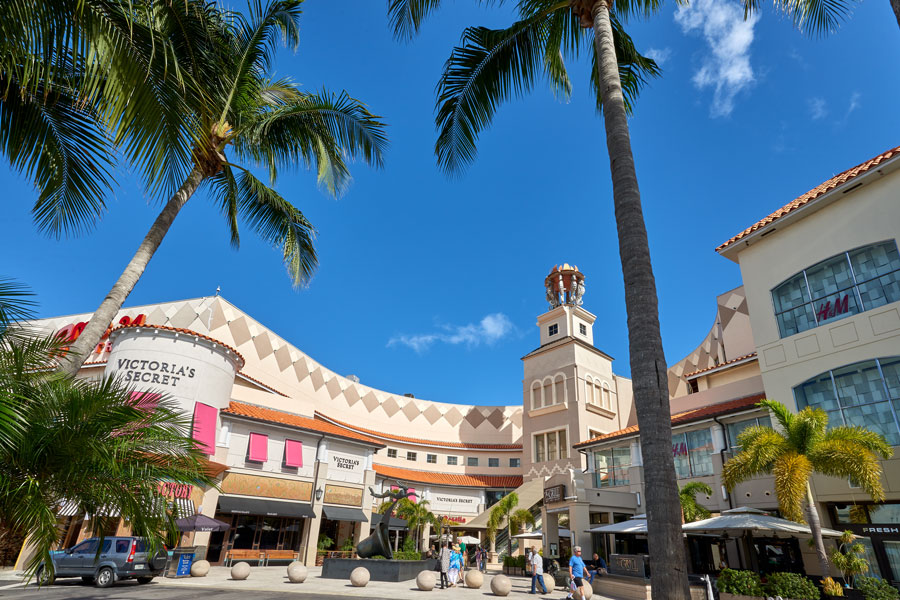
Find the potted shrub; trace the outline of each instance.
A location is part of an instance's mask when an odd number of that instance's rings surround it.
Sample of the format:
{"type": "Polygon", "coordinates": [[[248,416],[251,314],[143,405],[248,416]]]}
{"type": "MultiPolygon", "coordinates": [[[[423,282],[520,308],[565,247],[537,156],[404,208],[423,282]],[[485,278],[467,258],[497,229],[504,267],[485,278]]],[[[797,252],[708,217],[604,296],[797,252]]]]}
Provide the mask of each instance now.
{"type": "Polygon", "coordinates": [[[777,597],[779,596],[785,599],[798,600],[820,600],[820,592],[817,586],[810,580],[804,576],[796,573],[784,572],[770,574],[765,588],[767,596],[777,597]]]}
{"type": "Polygon", "coordinates": [[[873,577],[859,576],[855,578],[856,588],[861,592],[866,600],[900,600],[900,592],[886,581],[873,577]]]}
{"type": "MultiPolygon", "coordinates": [[[[869,571],[869,564],[865,557],[865,547],[860,543],[854,543],[856,536],[848,530],[841,536],[839,549],[832,550],[831,561],[843,574],[845,585],[842,593],[834,594],[825,591],[826,595],[839,597],[843,596],[853,600],[863,600],[863,594],[859,590],[853,589],[855,577],[869,571]]],[[[830,591],[837,591],[833,587],[830,591]]]]}
{"type": "Polygon", "coordinates": [[[763,587],[761,583],[759,575],[753,571],[729,569],[726,568],[721,571],[717,580],[716,585],[720,596],[720,600],[747,600],[753,598],[760,598],[764,597],[763,587]]]}

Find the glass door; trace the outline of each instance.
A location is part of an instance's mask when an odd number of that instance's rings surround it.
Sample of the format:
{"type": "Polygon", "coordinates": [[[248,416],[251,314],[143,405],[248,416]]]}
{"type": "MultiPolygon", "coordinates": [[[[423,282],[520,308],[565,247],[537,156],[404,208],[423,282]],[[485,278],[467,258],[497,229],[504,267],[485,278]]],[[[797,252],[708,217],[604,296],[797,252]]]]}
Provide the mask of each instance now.
{"type": "Polygon", "coordinates": [[[890,568],[893,573],[892,580],[900,580],[900,541],[884,541],[883,544],[890,568]]]}

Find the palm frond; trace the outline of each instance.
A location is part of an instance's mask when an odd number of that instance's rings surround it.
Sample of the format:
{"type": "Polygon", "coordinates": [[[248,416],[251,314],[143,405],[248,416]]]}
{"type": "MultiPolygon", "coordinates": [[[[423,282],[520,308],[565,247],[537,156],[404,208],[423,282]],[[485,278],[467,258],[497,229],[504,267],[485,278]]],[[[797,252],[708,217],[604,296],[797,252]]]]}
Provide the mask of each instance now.
{"type": "MultiPolygon", "coordinates": [[[[842,21],[849,17],[853,7],[856,3],[851,0],[776,0],[775,6],[791,19],[794,26],[804,34],[811,34],[815,37],[823,37],[835,32],[839,27],[842,21]]],[[[754,0],[744,0],[745,15],[749,15],[752,10],[758,7],[758,3],[754,0]]]]}
{"type": "Polygon", "coordinates": [[[794,451],[789,451],[780,455],[775,461],[772,471],[774,478],[774,484],[779,504],[779,509],[785,518],[801,523],[805,522],[803,515],[803,504],[807,496],[807,487],[809,478],[813,470],[813,465],[807,457],[794,451]]]}
{"type": "Polygon", "coordinates": [[[826,432],[823,438],[822,442],[835,441],[839,440],[852,443],[860,446],[880,457],[886,460],[893,456],[893,448],[882,434],[870,430],[860,426],[838,426],[830,429],[826,432]]]}
{"type": "Polygon", "coordinates": [[[784,453],[791,449],[789,443],[783,435],[768,427],[753,426],[745,429],[738,437],[738,443],[743,448],[740,452],[726,462],[723,468],[723,480],[728,490],[732,490],[737,484],[758,475],[771,473],[776,460],[784,453]]]}
{"type": "Polygon", "coordinates": [[[36,302],[32,299],[34,295],[30,288],[12,278],[0,277],[0,339],[8,327],[15,322],[33,318],[36,302]]]}
{"type": "MultiPolygon", "coordinates": [[[[649,78],[655,78],[661,76],[661,70],[654,60],[641,54],[636,48],[632,39],[624,29],[615,13],[610,13],[610,19],[613,32],[613,39],[626,111],[629,115],[633,113],[635,103],[642,89],[647,85],[649,78]]],[[[603,99],[597,62],[597,52],[591,52],[592,59],[590,83],[595,95],[597,112],[602,112],[602,105],[603,99]]]]}
{"type": "Polygon", "coordinates": [[[790,429],[786,430],[787,437],[792,446],[805,455],[825,434],[828,424],[828,417],[824,410],[817,408],[806,407],[796,414],[790,424],[790,429]]]}
{"type": "Polygon", "coordinates": [[[703,494],[709,496],[713,493],[712,488],[706,483],[697,481],[693,481],[686,484],[679,489],[679,498],[685,522],[693,522],[711,517],[711,512],[696,500],[696,494],[703,494]]]}
{"type": "MultiPolygon", "coordinates": [[[[858,485],[877,502],[883,501],[885,496],[881,479],[882,469],[879,459],[879,453],[870,449],[866,444],[871,442],[870,436],[864,435],[859,436],[864,442],[857,441],[851,434],[844,437],[838,436],[820,441],[809,454],[809,458],[818,473],[837,477],[848,478],[858,485]]],[[[862,430],[868,434],[873,433],[862,430]]]]}
{"type": "Polygon", "coordinates": [[[396,39],[409,40],[417,34],[424,19],[440,6],[440,0],[389,0],[388,7],[388,13],[391,29],[396,39]]]}
{"type": "Polygon", "coordinates": [[[756,405],[761,408],[766,408],[773,414],[783,430],[786,432],[790,430],[792,422],[794,418],[794,414],[789,411],[785,405],[777,401],[768,399],[763,399],[756,405]]]}

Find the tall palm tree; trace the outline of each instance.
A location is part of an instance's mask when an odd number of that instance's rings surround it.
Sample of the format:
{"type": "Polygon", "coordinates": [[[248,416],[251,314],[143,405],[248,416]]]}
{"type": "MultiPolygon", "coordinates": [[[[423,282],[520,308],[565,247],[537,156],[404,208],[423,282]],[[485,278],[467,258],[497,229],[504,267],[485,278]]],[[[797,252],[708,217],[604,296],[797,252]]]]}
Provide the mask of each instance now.
{"type": "Polygon", "coordinates": [[[486,535],[489,541],[493,544],[496,538],[497,533],[505,524],[507,531],[508,555],[512,556],[513,515],[517,513],[516,509],[519,501],[518,495],[514,492],[510,492],[491,507],[486,527],[486,535]]]}
{"type": "Polygon", "coordinates": [[[434,514],[428,509],[430,504],[428,500],[421,500],[414,502],[408,498],[402,498],[398,504],[397,513],[399,517],[407,521],[407,525],[410,530],[415,531],[415,545],[416,551],[420,551],[420,541],[422,529],[427,525],[434,525],[438,524],[438,520],[434,514]]]}
{"type": "MultiPolygon", "coordinates": [[[[627,119],[637,95],[647,78],[660,74],[656,63],[640,54],[621,25],[620,18],[651,16],[662,4],[656,0],[518,0],[519,20],[507,29],[467,28],[461,45],[453,50],[438,85],[436,154],[440,167],[455,174],[474,159],[476,137],[490,122],[498,105],[513,96],[525,95],[542,74],[554,90],[566,95],[572,86],[562,57],[576,55],[582,46],[592,46],[591,84],[604,120],[613,189],[613,200],[624,283],[635,406],[639,423],[647,494],[648,544],[654,559],[650,590],[654,598],[689,599],[689,589],[684,554],[675,470],[671,455],[671,429],[667,369],[660,333],[658,301],[627,119]]],[[[439,0],[392,0],[388,7],[396,36],[405,38],[416,32],[423,19],[439,5],[439,0]]]]}
{"type": "MultiPolygon", "coordinates": [[[[775,6],[792,19],[793,23],[802,33],[823,36],[835,32],[843,20],[849,17],[855,3],[854,0],[833,0],[829,1],[817,0],[775,0],[775,6]]],[[[759,9],[759,0],[743,0],[745,18],[759,9]]],[[[900,27],[900,0],[890,0],[890,6],[900,27]]]]}
{"type": "Polygon", "coordinates": [[[709,518],[711,515],[710,511],[696,501],[696,495],[701,493],[708,496],[713,494],[712,488],[707,484],[703,482],[694,481],[686,484],[679,489],[679,501],[683,516],[684,522],[688,523],[709,518]]]}
{"type": "MultiPolygon", "coordinates": [[[[168,45],[185,82],[182,94],[159,98],[164,111],[178,113],[181,125],[176,139],[166,141],[164,155],[143,158],[136,150],[132,161],[141,163],[147,186],[154,191],[175,189],[123,272],[64,359],[61,370],[73,376],[100,339],[147,266],[183,205],[203,187],[225,218],[234,247],[239,244],[238,219],[245,221],[265,240],[282,250],[284,263],[295,286],[308,280],[315,268],[314,228],[297,208],[250,172],[254,165],[265,169],[272,184],[281,170],[303,164],[316,165],[320,184],[333,194],[340,194],[350,181],[347,159],[359,159],[381,167],[386,143],[384,124],[361,103],[346,93],[306,92],[288,79],[273,79],[269,73],[280,38],[294,50],[299,42],[300,0],[252,1],[246,17],[239,13],[221,13],[215,5],[186,0],[188,9],[179,20],[156,20],[154,14],[132,14],[135,23],[157,29],[168,45]]],[[[150,140],[140,140],[135,149],[150,145],[150,140]]]]}
{"type": "Polygon", "coordinates": [[[92,515],[96,530],[100,530],[113,513],[130,522],[132,532],[161,544],[171,521],[157,487],[166,480],[208,486],[214,481],[205,471],[206,460],[190,437],[190,423],[173,400],[163,396],[155,397],[151,405],[114,378],[70,379],[52,371],[53,354],[61,351],[58,339],[39,337],[10,321],[9,314],[22,314],[21,288],[6,280],[0,290],[0,383],[0,535],[27,536],[37,551],[26,567],[32,573],[41,561],[50,566],[49,552],[59,537],[58,509],[66,502],[92,515]]]}
{"type": "Polygon", "coordinates": [[[739,483],[761,474],[774,475],[774,483],[780,511],[786,518],[799,522],[804,522],[803,506],[805,501],[808,518],[823,576],[827,577],[830,573],[829,562],[821,532],[821,524],[809,481],[813,473],[851,479],[877,502],[885,498],[881,481],[882,469],[879,459],[891,458],[893,449],[882,435],[858,426],[839,426],[828,428],[828,415],[823,409],[807,407],[794,414],[778,401],[764,400],[757,406],[768,408],[777,420],[780,430],[765,426],[747,427],[737,438],[742,450],[724,464],[723,481],[730,491],[739,483]]]}

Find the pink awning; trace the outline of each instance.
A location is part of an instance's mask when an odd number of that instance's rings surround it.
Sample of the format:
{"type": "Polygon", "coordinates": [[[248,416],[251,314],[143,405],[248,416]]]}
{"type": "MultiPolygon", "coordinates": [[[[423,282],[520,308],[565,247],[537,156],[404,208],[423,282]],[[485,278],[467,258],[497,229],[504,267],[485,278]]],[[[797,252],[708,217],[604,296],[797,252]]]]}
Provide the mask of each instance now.
{"type": "Polygon", "coordinates": [[[216,425],[218,410],[211,406],[196,401],[195,405],[193,419],[193,437],[198,443],[198,448],[202,453],[210,455],[215,454],[216,430],[216,425]]]}
{"type": "Polygon", "coordinates": [[[254,433],[250,433],[249,442],[248,460],[256,462],[266,462],[267,458],[268,442],[268,436],[264,434],[254,433]]]}
{"type": "Polygon", "coordinates": [[[294,440],[288,439],[285,442],[285,449],[284,462],[286,467],[303,467],[303,462],[302,451],[303,447],[302,442],[294,440]]]}

